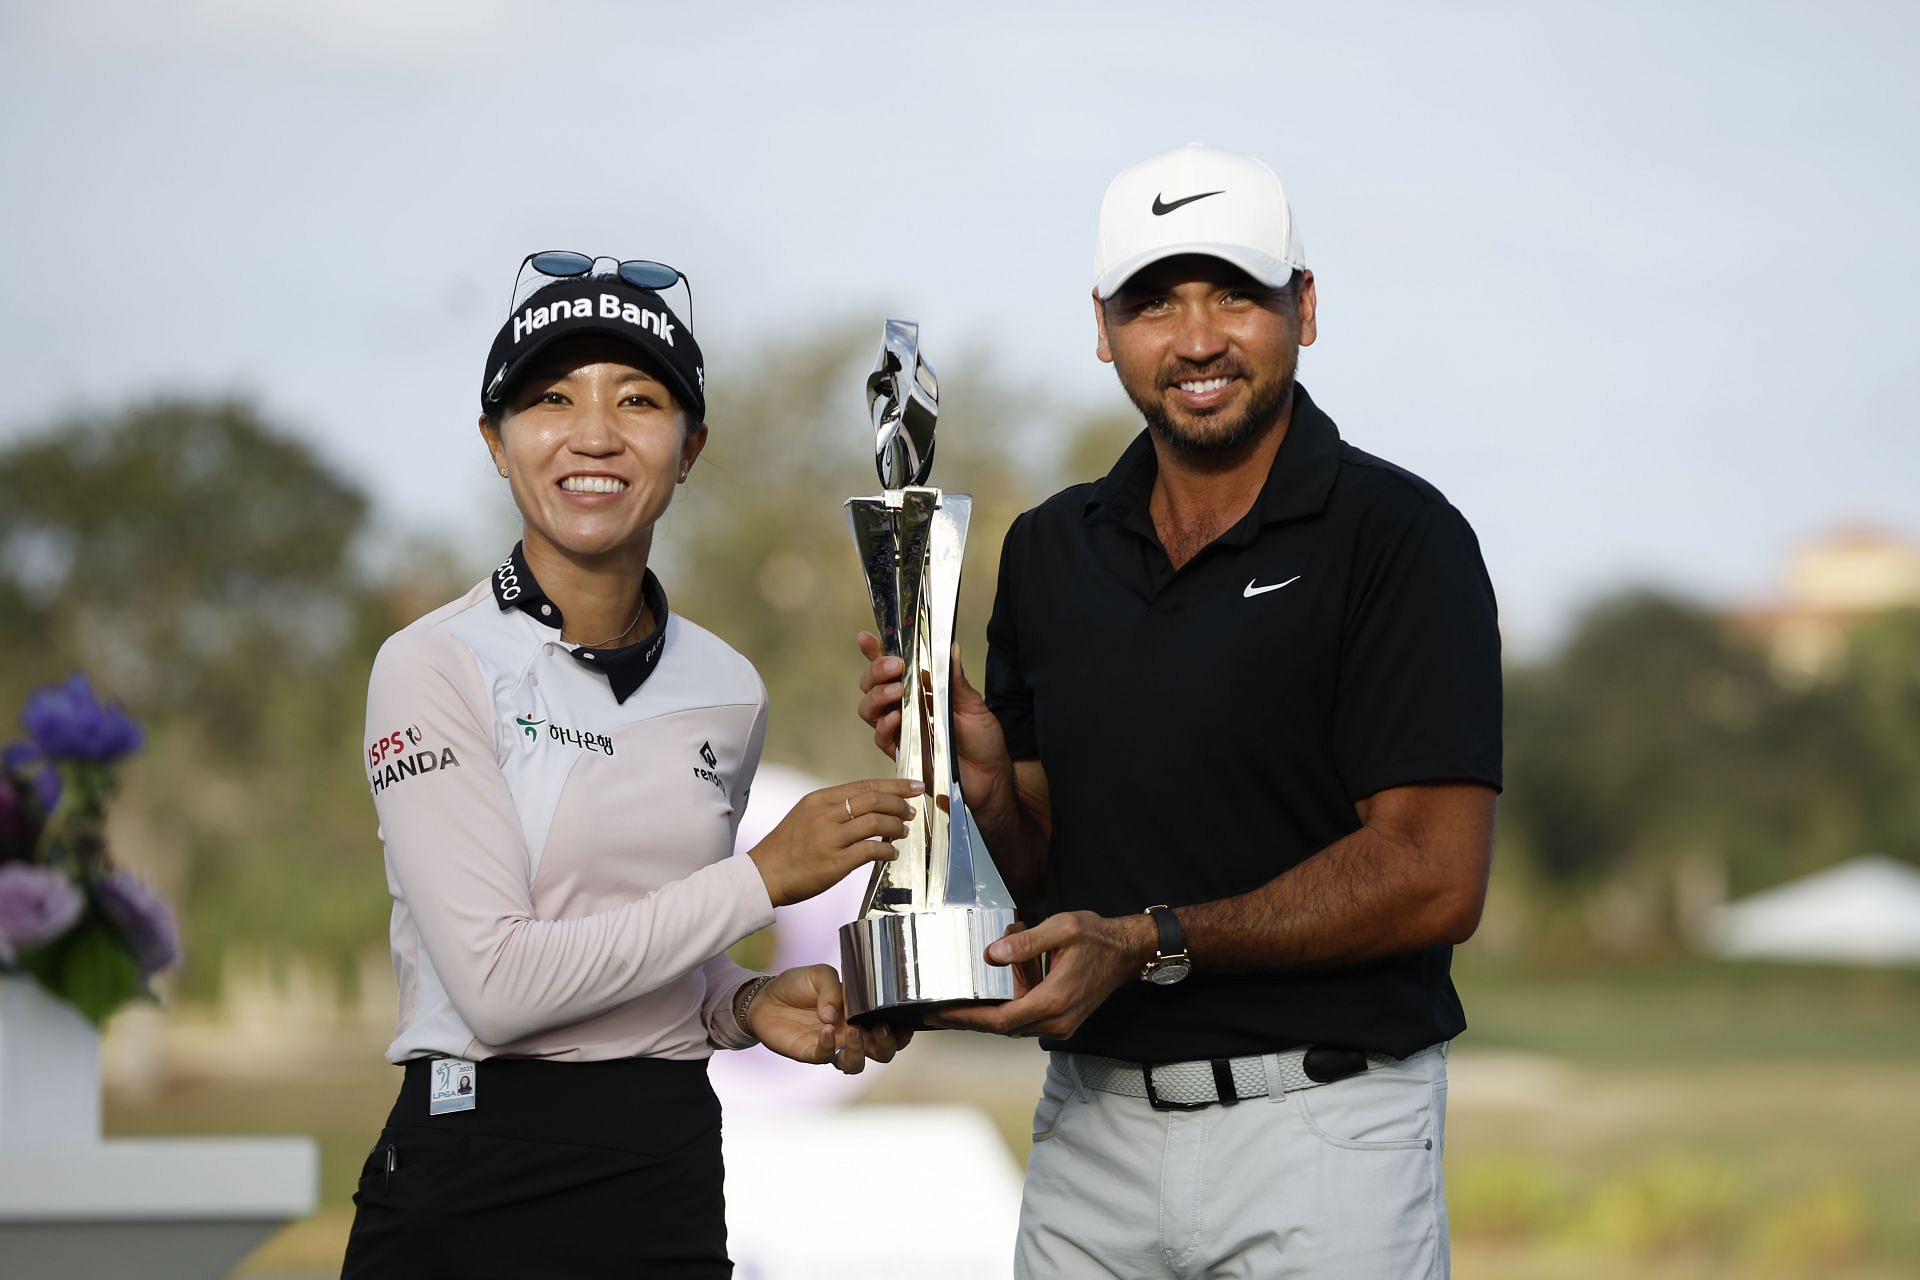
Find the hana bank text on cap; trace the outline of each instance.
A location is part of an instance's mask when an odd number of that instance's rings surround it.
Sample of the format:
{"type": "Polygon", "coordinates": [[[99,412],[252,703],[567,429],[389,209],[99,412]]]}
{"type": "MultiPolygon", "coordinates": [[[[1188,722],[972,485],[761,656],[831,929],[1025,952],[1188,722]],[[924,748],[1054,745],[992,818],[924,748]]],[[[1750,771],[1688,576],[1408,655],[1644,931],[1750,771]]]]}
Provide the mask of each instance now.
{"type": "Polygon", "coordinates": [[[615,276],[583,276],[552,281],[519,304],[503,324],[491,347],[483,373],[481,397],[483,411],[499,405],[507,390],[538,353],[561,339],[585,333],[601,333],[626,341],[674,394],[693,425],[705,422],[704,358],[690,331],[657,293],[615,276]]]}
{"type": "Polygon", "coordinates": [[[1106,300],[1139,270],[1162,259],[1183,254],[1203,254],[1227,261],[1268,287],[1283,287],[1295,271],[1306,269],[1304,252],[1284,188],[1274,171],[1258,159],[1193,143],[1155,156],[1121,172],[1107,188],[1101,207],[1094,263],[1095,291],[1106,300]]]}

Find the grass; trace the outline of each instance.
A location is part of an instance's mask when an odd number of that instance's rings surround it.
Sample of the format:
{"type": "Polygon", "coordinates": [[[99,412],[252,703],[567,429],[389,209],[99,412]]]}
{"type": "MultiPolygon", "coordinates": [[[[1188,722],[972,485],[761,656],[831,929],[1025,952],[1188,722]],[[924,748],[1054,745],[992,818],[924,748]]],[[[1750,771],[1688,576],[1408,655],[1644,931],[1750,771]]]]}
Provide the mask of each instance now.
{"type": "MultiPolygon", "coordinates": [[[[1448,1130],[1448,1179],[1458,1274],[1500,1280],[1598,1280],[1626,1275],[1662,1280],[1727,1276],[1856,1278],[1920,1274],[1920,987],[1920,973],[1719,964],[1693,960],[1605,969],[1464,964],[1458,977],[1473,1027],[1455,1048],[1448,1130]]],[[[339,1042],[299,1073],[300,1087],[289,1092],[283,1076],[173,1079],[149,1098],[108,1097],[110,1133],[307,1132],[322,1143],[323,1212],[277,1236],[238,1273],[252,1278],[335,1274],[347,1224],[353,1179],[399,1083],[375,1039],[339,1042]]],[[[876,1080],[871,1102],[972,1101],[992,1115],[1020,1160],[1043,1058],[1032,1043],[946,1033],[926,1037],[876,1080]]]]}
{"type": "Polygon", "coordinates": [[[1469,947],[1455,973],[1471,1023],[1466,1043],[1478,1048],[1507,1048],[1551,1055],[1580,1065],[1677,1070],[1735,1063],[1827,1063],[1905,1065],[1920,1059],[1920,970],[1870,970],[1685,959],[1594,968],[1475,964],[1469,947]]]}
{"type": "Polygon", "coordinates": [[[1457,1059],[1448,1159],[1454,1234],[1466,1257],[1532,1257],[1514,1275],[1636,1274],[1864,1277],[1920,1272],[1920,973],[1685,960],[1594,970],[1464,966],[1459,978],[1472,1025],[1457,1059]],[[1505,1052],[1524,1062],[1560,1064],[1548,1084],[1531,1092],[1474,1086],[1476,1052],[1492,1067],[1505,1052]]]}

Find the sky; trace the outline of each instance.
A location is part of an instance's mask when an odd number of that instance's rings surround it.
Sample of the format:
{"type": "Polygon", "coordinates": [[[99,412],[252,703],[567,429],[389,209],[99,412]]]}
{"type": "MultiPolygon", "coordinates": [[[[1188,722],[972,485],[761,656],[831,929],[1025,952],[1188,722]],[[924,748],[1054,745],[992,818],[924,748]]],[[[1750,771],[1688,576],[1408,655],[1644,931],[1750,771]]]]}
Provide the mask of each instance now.
{"type": "MultiPolygon", "coordinates": [[[[0,295],[0,446],[79,410],[109,410],[160,393],[245,394],[376,497],[388,519],[468,535],[491,527],[491,468],[472,431],[481,363],[525,252],[554,247],[669,261],[691,276],[709,378],[752,380],[754,350],[852,319],[917,318],[928,353],[985,351],[984,372],[1044,396],[1031,430],[1063,432],[1074,410],[1125,407],[1110,369],[1095,360],[1088,294],[1097,203],[1114,172],[1155,152],[1194,140],[1260,155],[1286,181],[1320,294],[1320,336],[1300,375],[1349,440],[1435,482],[1478,529],[1512,646],[1540,649],[1600,594],[1648,582],[1731,603],[1770,597],[1785,556],[1812,536],[1865,522],[1918,538],[1914,212],[1920,201],[1920,5],[1854,3],[657,5],[596,0],[0,0],[0,219],[14,252],[0,295]]],[[[476,577],[500,554],[490,542],[473,550],[476,577]]]]}

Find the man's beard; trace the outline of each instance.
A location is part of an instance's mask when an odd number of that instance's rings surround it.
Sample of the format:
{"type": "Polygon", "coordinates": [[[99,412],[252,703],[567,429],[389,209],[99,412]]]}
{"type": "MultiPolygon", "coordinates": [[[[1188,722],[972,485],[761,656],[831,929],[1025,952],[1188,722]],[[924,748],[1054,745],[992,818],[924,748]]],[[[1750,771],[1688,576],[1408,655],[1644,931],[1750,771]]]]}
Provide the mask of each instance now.
{"type": "Polygon", "coordinates": [[[1294,372],[1289,368],[1270,388],[1255,387],[1251,402],[1237,420],[1228,420],[1212,414],[1204,419],[1216,428],[1205,436],[1182,430],[1164,409],[1166,394],[1177,381],[1200,380],[1225,373],[1242,374],[1240,369],[1197,374],[1184,371],[1160,382],[1161,399],[1150,403],[1132,389],[1123,385],[1154,437],[1180,453],[1195,457],[1227,454],[1255,440],[1277,423],[1286,409],[1294,386],[1294,372]]]}

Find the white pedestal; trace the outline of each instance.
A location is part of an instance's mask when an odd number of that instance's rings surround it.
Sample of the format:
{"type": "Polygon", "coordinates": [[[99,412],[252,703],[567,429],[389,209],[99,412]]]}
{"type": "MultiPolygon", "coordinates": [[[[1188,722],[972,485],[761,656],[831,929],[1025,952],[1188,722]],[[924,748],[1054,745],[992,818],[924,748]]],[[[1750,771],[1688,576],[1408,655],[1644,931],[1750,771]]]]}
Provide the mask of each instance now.
{"type": "Polygon", "coordinates": [[[25,978],[0,977],[0,1255],[6,1276],[160,1280],[207,1280],[224,1275],[248,1252],[284,1223],[311,1213],[317,1201],[318,1150],[309,1138],[101,1140],[97,1032],[78,1014],[25,978]]]}
{"type": "Polygon", "coordinates": [[[101,1133],[100,1113],[99,1032],[71,1006],[50,996],[36,982],[24,977],[0,976],[0,1153],[25,1148],[99,1142],[101,1133]]]}

